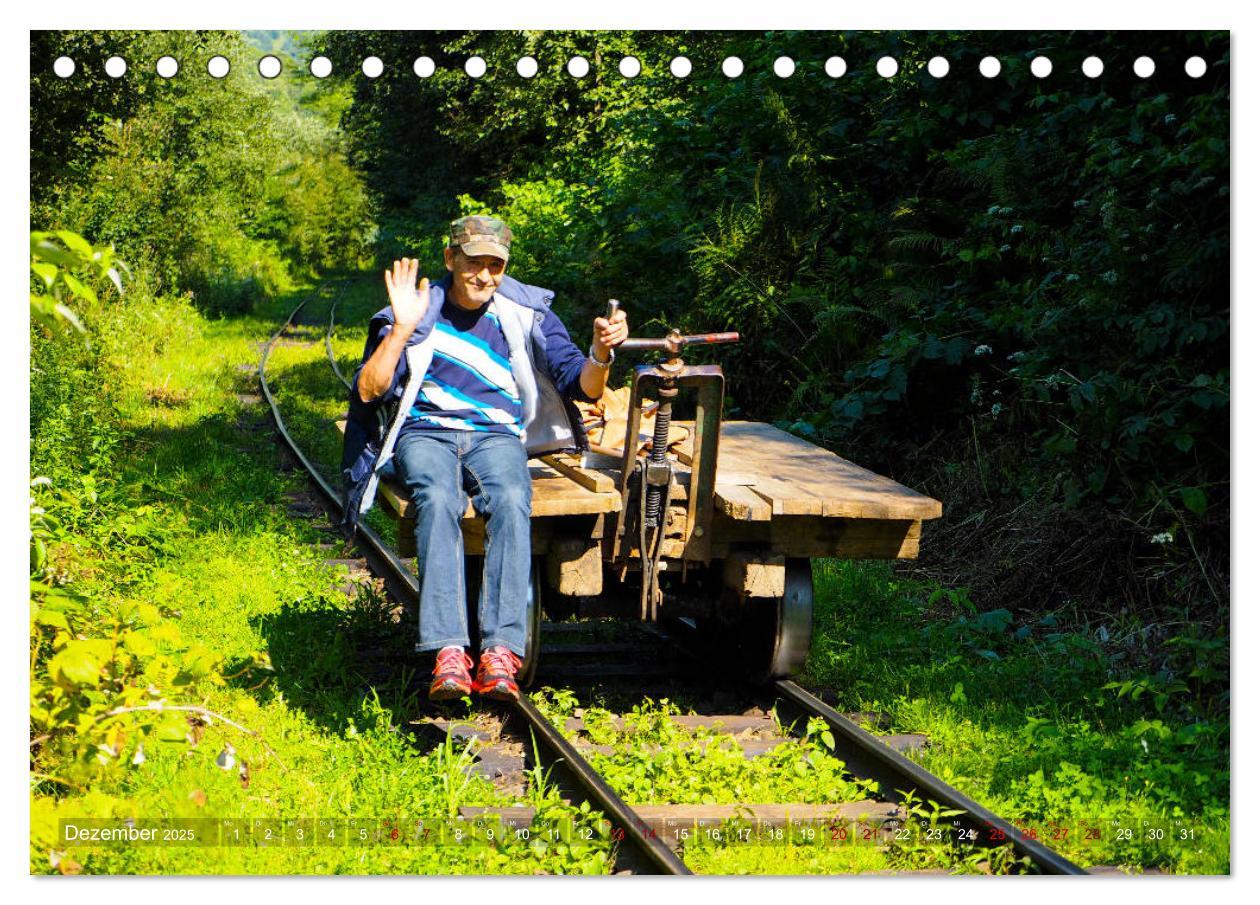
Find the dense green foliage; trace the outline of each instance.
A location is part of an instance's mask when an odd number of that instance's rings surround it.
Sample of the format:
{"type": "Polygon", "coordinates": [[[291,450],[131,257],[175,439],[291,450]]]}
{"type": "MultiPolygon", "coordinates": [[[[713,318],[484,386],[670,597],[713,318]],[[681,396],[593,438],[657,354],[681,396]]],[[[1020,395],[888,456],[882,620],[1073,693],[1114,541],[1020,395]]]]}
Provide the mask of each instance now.
{"type": "Polygon", "coordinates": [[[558,290],[562,310],[594,314],[607,296],[624,301],[640,334],[665,327],[742,331],[741,346],[717,354],[730,374],[731,412],[774,421],[946,501],[949,527],[924,549],[944,574],[998,595],[1027,594],[1030,604],[1082,603],[1099,609],[1161,600],[1218,612],[1227,596],[1228,496],[1228,48],[1224,35],[1189,34],[479,33],[443,34],[337,32],[320,41],[355,92],[344,119],[353,158],[381,203],[382,256],[411,253],[435,263],[443,217],[491,209],[511,221],[519,239],[514,273],[558,290]],[[978,58],[996,48],[1022,48],[1002,55],[1003,74],[989,81],[974,75],[978,58]],[[1134,79],[1130,61],[1145,52],[1161,61],[1153,79],[1134,79]],[[1213,63],[1207,77],[1192,81],[1179,67],[1191,52],[1213,63]],[[380,79],[362,79],[355,62],[370,51],[386,63],[380,79]],[[1089,53],[1103,58],[1107,73],[1090,82],[1076,68],[1089,53]],[[1035,53],[1048,54],[1057,68],[1041,81],[1026,70],[1035,53]],[[951,76],[934,80],[923,67],[938,52],[952,60],[951,76]],[[628,52],[643,61],[643,75],[624,80],[615,65],[628,52]],[[895,78],[879,78],[872,61],[886,52],[901,61],[895,78]],[[798,60],[796,76],[781,80],[769,67],[780,53],[798,60]],[[821,72],[824,59],[839,52],[850,70],[836,81],[821,72]],[[591,60],[592,73],[579,81],[563,69],[575,53],[591,60]],[[539,58],[540,73],[526,81],[514,69],[522,52],[539,58]],[[488,61],[487,75],[470,80],[461,65],[474,52],[488,61]],[[690,57],[694,73],[680,81],[666,67],[677,53],[690,57]],[[729,54],[746,61],[745,75],[728,80],[718,65],[729,54]],[[432,78],[416,78],[410,63],[424,53],[438,64],[432,78]],[[984,539],[957,529],[980,518],[984,539]]]}
{"type": "Polygon", "coordinates": [[[40,123],[32,149],[32,226],[69,229],[122,249],[156,292],[190,291],[203,310],[241,313],[259,294],[291,288],[294,279],[315,270],[356,264],[371,238],[370,211],[359,179],[346,163],[336,135],[323,117],[298,107],[293,97],[294,66],[273,82],[258,77],[253,52],[237,33],[199,32],[122,33],[117,42],[102,41],[99,33],[35,33],[32,39],[32,112],[40,123]],[[50,60],[63,51],[76,55],[84,76],[63,80],[52,74],[50,60]],[[131,66],[122,80],[103,75],[104,60],[115,51],[128,57],[131,66]],[[166,53],[181,61],[181,75],[170,80],[157,75],[151,62],[166,53]],[[214,54],[226,57],[233,68],[224,79],[209,78],[204,67],[214,54]]]}

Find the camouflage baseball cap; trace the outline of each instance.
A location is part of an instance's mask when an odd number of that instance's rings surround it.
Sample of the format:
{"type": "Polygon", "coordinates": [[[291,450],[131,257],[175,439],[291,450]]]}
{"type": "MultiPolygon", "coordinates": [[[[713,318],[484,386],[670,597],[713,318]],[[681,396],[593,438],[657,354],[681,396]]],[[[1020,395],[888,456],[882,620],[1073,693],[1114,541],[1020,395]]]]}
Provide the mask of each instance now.
{"type": "Polygon", "coordinates": [[[512,234],[507,224],[500,219],[483,216],[466,216],[452,222],[449,237],[449,247],[460,247],[466,256],[491,255],[508,261],[512,234]]]}

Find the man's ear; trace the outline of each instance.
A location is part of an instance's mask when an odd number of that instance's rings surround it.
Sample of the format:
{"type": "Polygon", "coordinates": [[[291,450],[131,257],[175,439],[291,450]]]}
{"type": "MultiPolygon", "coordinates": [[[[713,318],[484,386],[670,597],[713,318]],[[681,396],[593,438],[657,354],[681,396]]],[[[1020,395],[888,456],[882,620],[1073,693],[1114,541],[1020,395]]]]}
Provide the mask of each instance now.
{"type": "Polygon", "coordinates": [[[453,273],[455,269],[454,263],[456,251],[453,247],[448,247],[444,249],[444,260],[445,266],[448,271],[453,273]]]}

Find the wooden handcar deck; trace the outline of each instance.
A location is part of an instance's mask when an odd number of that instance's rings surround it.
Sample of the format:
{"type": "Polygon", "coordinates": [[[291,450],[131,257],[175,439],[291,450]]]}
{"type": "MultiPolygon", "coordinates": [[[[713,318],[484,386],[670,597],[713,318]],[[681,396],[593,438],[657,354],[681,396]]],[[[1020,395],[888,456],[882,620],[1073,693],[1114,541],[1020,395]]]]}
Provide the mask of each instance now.
{"type": "MultiPolygon", "coordinates": [[[[779,514],[870,519],[917,520],[938,518],[941,514],[941,503],[767,423],[742,421],[722,422],[715,496],[719,511],[738,520],[766,521],[779,514]]],[[[680,458],[689,463],[689,455],[680,458]]]]}
{"type": "MultiPolygon", "coordinates": [[[[791,557],[910,558],[917,556],[921,522],[941,517],[940,502],[764,422],[723,421],[719,447],[711,552],[715,558],[752,545],[791,557]]],[[[536,520],[575,516],[600,517],[621,509],[618,467],[583,467],[581,456],[561,453],[530,460],[533,495],[532,516],[536,520]]],[[[404,522],[414,518],[412,505],[399,485],[383,482],[377,498],[404,522]]],[[[673,499],[685,496],[690,483],[690,455],[686,451],[677,455],[678,486],[673,499]]],[[[483,535],[483,527],[470,502],[464,516],[466,540],[483,535]]],[[[604,519],[599,517],[588,537],[600,538],[604,519]]],[[[545,543],[546,532],[537,532],[536,542],[545,543]]]]}

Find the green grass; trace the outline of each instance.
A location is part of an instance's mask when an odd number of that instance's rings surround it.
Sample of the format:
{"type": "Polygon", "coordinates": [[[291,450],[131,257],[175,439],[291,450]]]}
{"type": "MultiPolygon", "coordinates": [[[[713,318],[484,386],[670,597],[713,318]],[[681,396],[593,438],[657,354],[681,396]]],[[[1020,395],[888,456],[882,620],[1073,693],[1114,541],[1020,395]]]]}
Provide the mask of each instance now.
{"type": "Polygon", "coordinates": [[[945,592],[900,576],[888,563],[816,562],[816,635],[803,684],[833,692],[841,710],[879,710],[891,714],[893,731],[927,733],[932,744],[917,757],[922,765],[1007,819],[1032,824],[1095,822],[1105,827],[1100,840],[1086,840],[1077,831],[1051,845],[1084,866],[1107,864],[1160,868],[1180,873],[1225,873],[1229,871],[1229,811],[1227,646],[1195,636],[1193,624],[1183,625],[1177,641],[1158,651],[1158,670],[1150,670],[1151,656],[1134,655],[1136,632],[1097,624],[1085,629],[1071,613],[1020,618],[1005,610],[979,612],[964,590],[945,592]],[[1175,825],[1195,838],[1140,839],[1149,828],[1175,825]],[[1127,826],[1138,839],[1117,838],[1127,826]]]}
{"type": "MultiPolygon", "coordinates": [[[[730,734],[703,727],[692,729],[678,726],[669,719],[681,709],[670,701],[646,699],[627,713],[620,729],[611,723],[612,713],[597,706],[585,706],[582,717],[587,737],[594,743],[613,746],[612,753],[591,752],[587,758],[610,786],[630,804],[725,804],[791,802],[817,804],[859,801],[870,797],[871,784],[851,777],[844,769],[843,763],[830,755],[820,726],[814,726],[804,739],[783,744],[749,760],[730,734]]],[[[565,717],[572,713],[575,698],[539,691],[533,699],[553,723],[562,729],[565,717]]]]}

